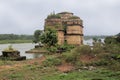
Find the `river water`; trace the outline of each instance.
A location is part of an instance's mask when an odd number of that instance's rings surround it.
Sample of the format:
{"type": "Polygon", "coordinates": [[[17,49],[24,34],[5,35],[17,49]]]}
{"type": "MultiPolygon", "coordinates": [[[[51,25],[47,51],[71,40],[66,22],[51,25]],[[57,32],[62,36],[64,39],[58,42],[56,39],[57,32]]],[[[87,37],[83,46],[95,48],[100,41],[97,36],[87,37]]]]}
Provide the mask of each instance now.
{"type": "Polygon", "coordinates": [[[42,56],[40,55],[42,54],[34,54],[30,53],[32,54],[26,53],[24,52],[34,48],[35,44],[31,43],[22,43],[20,44],[0,44],[0,55],[2,55],[2,51],[10,45],[12,45],[13,48],[20,51],[20,56],[26,56],[27,59],[32,59],[38,57],[42,56]]]}
{"type": "MultiPolygon", "coordinates": [[[[41,56],[43,54],[38,53],[34,54],[35,53],[26,53],[24,52],[34,48],[35,44],[31,43],[22,43],[20,44],[0,44],[0,55],[2,55],[2,51],[10,45],[12,45],[13,48],[20,51],[20,55],[22,56],[26,56],[27,59],[31,59],[36,58],[41,56]]],[[[91,45],[92,45],[93,40],[91,39],[87,40],[84,40],[84,44],[91,45]]]]}

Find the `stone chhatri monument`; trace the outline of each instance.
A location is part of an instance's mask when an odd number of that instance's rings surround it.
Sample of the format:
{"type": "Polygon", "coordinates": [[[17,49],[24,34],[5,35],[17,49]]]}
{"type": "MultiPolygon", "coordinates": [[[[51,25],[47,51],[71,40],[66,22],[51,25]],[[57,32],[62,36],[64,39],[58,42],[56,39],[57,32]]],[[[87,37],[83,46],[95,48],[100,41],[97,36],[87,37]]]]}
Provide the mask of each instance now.
{"type": "Polygon", "coordinates": [[[9,47],[8,45],[8,49],[7,47],[3,52],[2,50],[2,55],[0,55],[0,59],[14,60],[16,61],[25,60],[26,60],[26,56],[20,56],[20,52],[19,51],[12,48],[12,45],[10,45],[9,47]]]}
{"type": "Polygon", "coordinates": [[[80,17],[74,15],[73,13],[69,12],[63,12],[59,13],[56,13],[58,14],[52,13],[50,15],[49,14],[45,20],[44,30],[46,31],[48,28],[57,30],[58,41],[58,45],[59,43],[60,45],[65,43],[65,42],[69,44],[76,45],[82,45],[83,43],[83,22],[80,18],[80,17]]]}

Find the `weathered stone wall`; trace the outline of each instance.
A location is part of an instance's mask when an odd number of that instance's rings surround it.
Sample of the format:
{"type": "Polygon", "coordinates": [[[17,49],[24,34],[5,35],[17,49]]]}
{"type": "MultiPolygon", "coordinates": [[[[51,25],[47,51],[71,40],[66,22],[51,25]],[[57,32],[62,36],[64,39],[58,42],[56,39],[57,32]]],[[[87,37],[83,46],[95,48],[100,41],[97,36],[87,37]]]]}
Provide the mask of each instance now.
{"type": "Polygon", "coordinates": [[[78,19],[70,19],[67,21],[67,25],[81,25],[82,27],[83,23],[82,20],[78,19]]]}
{"type": "Polygon", "coordinates": [[[61,44],[59,45],[64,44],[64,32],[63,31],[59,31],[57,32],[58,38],[58,44],[61,44]]]}
{"type": "Polygon", "coordinates": [[[63,30],[61,19],[46,19],[45,22],[45,29],[44,27],[45,31],[48,27],[49,28],[57,30],[63,30]]]}
{"type": "Polygon", "coordinates": [[[67,26],[67,34],[83,34],[82,27],[78,25],[75,25],[71,26],[67,26]]]}
{"type": "Polygon", "coordinates": [[[3,58],[4,57],[20,57],[20,52],[18,51],[9,51],[11,52],[7,51],[2,51],[3,58]]]}
{"type": "Polygon", "coordinates": [[[80,35],[66,35],[66,39],[68,44],[79,45],[83,44],[82,43],[82,40],[80,35]]]}
{"type": "Polygon", "coordinates": [[[46,19],[45,22],[45,26],[53,26],[57,24],[57,25],[61,25],[62,23],[61,24],[61,19],[46,19]]]}

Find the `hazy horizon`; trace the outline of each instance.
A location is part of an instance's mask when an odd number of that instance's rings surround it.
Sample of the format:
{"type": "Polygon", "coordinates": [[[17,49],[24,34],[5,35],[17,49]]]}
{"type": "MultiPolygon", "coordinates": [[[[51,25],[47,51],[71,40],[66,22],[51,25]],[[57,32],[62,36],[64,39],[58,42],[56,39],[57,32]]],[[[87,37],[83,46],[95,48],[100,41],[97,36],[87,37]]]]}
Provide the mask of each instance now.
{"type": "Polygon", "coordinates": [[[44,25],[44,21],[47,16],[52,12],[55,11],[55,13],[63,12],[65,11],[74,13],[74,15],[79,16],[83,21],[84,31],[84,35],[115,35],[119,33],[120,31],[120,15],[119,17],[120,9],[120,0],[81,0],[62,0],[58,1],[54,0],[0,0],[0,34],[27,34],[31,35],[35,32],[34,31],[38,29],[43,30],[44,25]]]}

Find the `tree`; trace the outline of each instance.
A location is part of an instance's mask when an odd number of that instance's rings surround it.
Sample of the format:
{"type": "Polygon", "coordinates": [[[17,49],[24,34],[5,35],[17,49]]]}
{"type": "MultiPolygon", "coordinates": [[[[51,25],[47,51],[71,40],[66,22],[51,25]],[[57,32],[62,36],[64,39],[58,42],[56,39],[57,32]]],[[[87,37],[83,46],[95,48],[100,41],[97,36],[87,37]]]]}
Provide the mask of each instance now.
{"type": "Polygon", "coordinates": [[[38,43],[40,40],[40,36],[42,35],[43,31],[41,30],[36,30],[34,33],[34,38],[33,42],[36,43],[38,43]]]}
{"type": "Polygon", "coordinates": [[[94,46],[97,42],[98,40],[95,36],[93,39],[93,44],[94,46]]]}
{"type": "Polygon", "coordinates": [[[106,44],[119,44],[120,46],[120,33],[117,34],[117,35],[109,37],[106,37],[104,41],[106,44]]]}
{"type": "Polygon", "coordinates": [[[57,39],[57,35],[55,30],[49,29],[44,33],[40,36],[40,38],[41,42],[49,47],[54,46],[56,45],[54,44],[56,44],[58,40],[57,39]]]}
{"type": "Polygon", "coordinates": [[[120,37],[120,33],[119,32],[116,36],[120,37]]]}
{"type": "Polygon", "coordinates": [[[120,44],[120,34],[119,32],[116,36],[117,43],[118,41],[120,44]]]}
{"type": "Polygon", "coordinates": [[[94,42],[97,42],[98,39],[95,37],[93,39],[94,42]]]}
{"type": "Polygon", "coordinates": [[[108,37],[106,37],[104,41],[106,45],[107,44],[111,44],[116,41],[114,40],[116,39],[114,39],[110,36],[108,37]]]}

